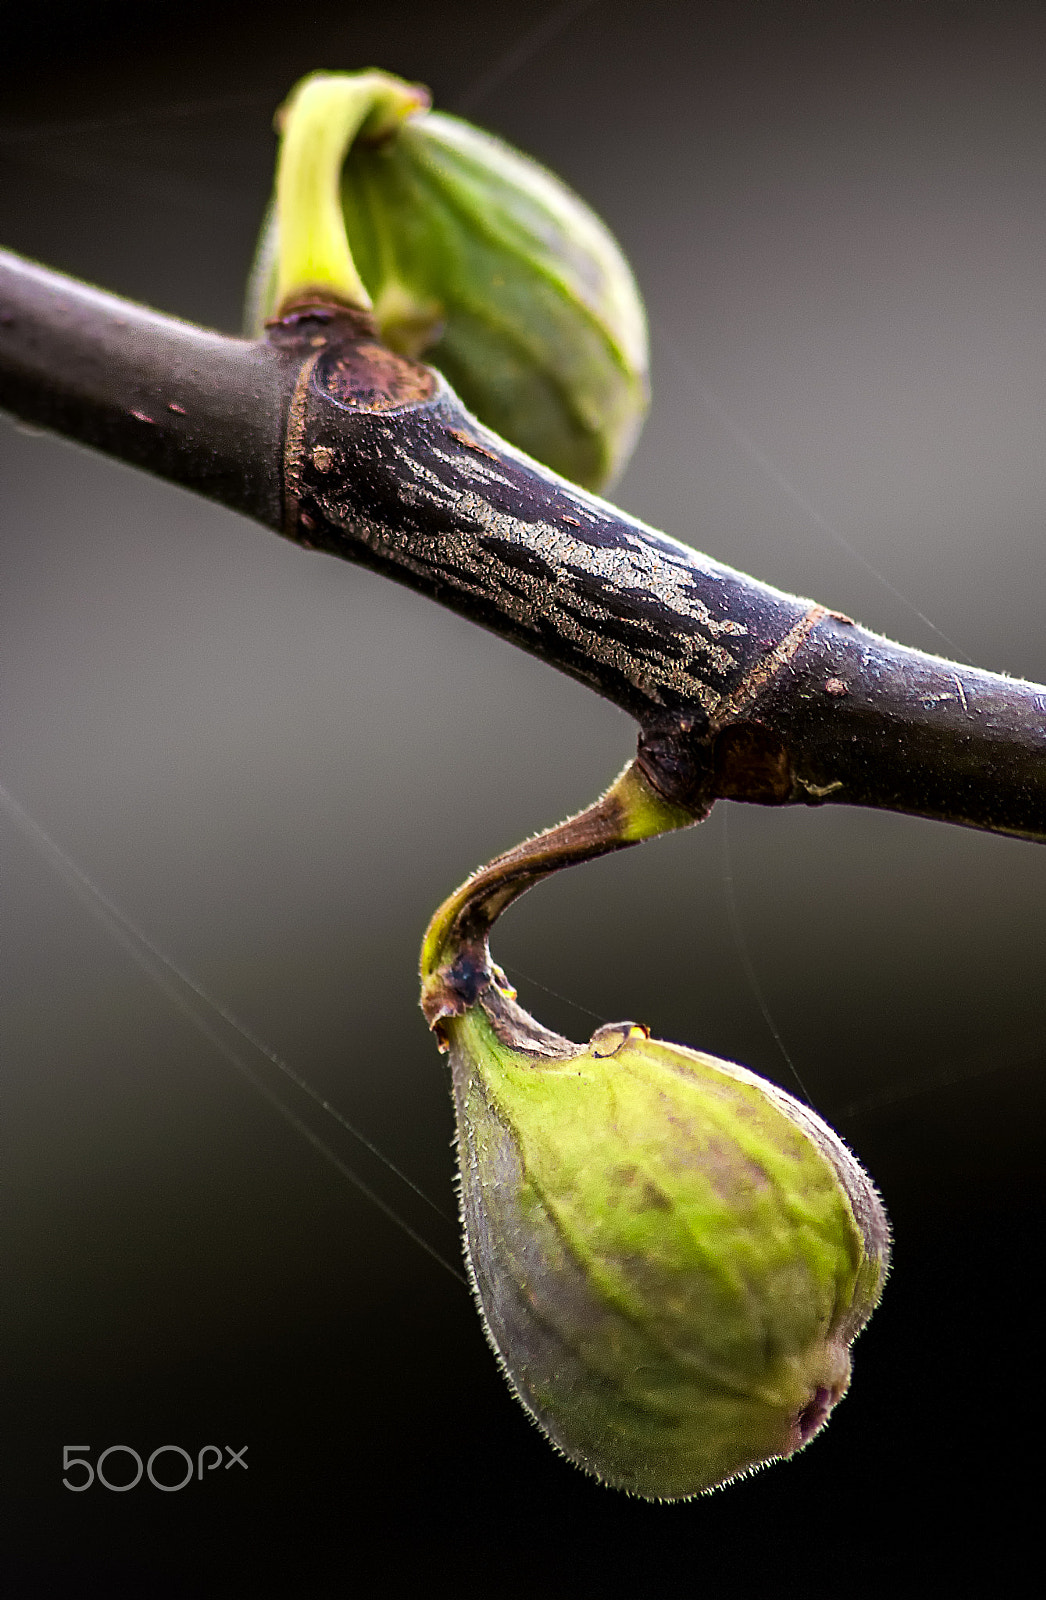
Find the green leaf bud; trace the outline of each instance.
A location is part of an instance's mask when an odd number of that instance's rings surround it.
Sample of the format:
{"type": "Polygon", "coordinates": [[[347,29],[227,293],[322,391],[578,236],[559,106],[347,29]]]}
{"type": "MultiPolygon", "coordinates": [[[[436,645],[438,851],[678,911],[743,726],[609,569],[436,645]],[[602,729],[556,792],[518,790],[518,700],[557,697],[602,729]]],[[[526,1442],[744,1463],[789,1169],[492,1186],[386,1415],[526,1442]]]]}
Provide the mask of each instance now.
{"type": "MultiPolygon", "coordinates": [[[[329,209],[334,151],[340,165],[340,204],[351,257],[339,264],[328,224],[319,253],[334,263],[351,305],[371,303],[379,334],[395,352],[436,365],[479,419],[520,449],[586,488],[605,489],[620,473],[635,443],[648,403],[648,356],[645,314],[630,269],[613,237],[588,206],[551,173],[494,137],[454,117],[421,109],[419,93],[385,74],[313,75],[288,103],[282,134],[296,165],[284,173],[262,235],[248,296],[247,325],[254,333],[295,294],[295,272],[280,268],[293,242],[279,236],[291,226],[300,234],[303,217],[329,209]],[[338,147],[329,134],[339,92],[345,95],[347,138],[338,147]],[[383,115],[360,109],[360,80],[383,115]]],[[[311,286],[325,277],[308,253],[293,246],[311,286]]]]}
{"type": "Polygon", "coordinates": [[[835,1134],[814,1112],[748,1070],[681,1046],[657,1041],[629,1022],[599,1030],[585,1048],[548,1033],[522,1011],[494,968],[494,979],[465,1013],[439,1021],[450,1052],[457,1115],[462,1214],[474,1288],[492,1344],[517,1397],[555,1445],[572,1461],[608,1484],[653,1500],[692,1497],[802,1447],[818,1432],[850,1382],[850,1345],[879,1300],[887,1268],[890,1230],[872,1181],[835,1134]]]}

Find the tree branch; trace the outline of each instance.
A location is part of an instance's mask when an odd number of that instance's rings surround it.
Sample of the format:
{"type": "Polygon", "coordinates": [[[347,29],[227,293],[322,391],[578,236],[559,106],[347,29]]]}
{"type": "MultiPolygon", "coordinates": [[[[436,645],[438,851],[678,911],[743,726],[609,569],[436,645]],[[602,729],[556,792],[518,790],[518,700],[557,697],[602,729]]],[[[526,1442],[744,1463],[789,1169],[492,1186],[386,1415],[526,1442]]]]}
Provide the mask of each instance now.
{"type": "Polygon", "coordinates": [[[0,405],[29,423],[50,428],[218,500],[304,545],[371,566],[511,640],[598,691],[638,719],[642,769],[667,800],[699,810],[719,796],[765,804],[855,804],[910,813],[1046,841],[1046,687],[958,665],[890,642],[829,611],[718,564],[561,480],[477,424],[437,374],[383,350],[363,317],[330,306],[303,307],[256,343],[230,338],[175,321],[0,251],[0,405]]]}

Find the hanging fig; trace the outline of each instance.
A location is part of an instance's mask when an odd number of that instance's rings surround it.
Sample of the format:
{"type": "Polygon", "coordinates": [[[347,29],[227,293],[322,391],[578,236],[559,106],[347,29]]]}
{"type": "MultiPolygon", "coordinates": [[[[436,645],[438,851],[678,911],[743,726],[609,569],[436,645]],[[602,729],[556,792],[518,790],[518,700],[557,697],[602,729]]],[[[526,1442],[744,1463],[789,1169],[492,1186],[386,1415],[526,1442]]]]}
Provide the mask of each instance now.
{"type": "Polygon", "coordinates": [[[850,1345],[879,1300],[887,1266],[888,1228],[877,1192],[860,1165],[826,1124],[791,1097],[744,1069],[681,1046],[656,1041],[631,1023],[600,1030],[585,1048],[571,1045],[533,1024],[496,980],[466,1013],[441,1024],[450,1049],[466,1250],[487,1333],[515,1394],[557,1447],[574,1462],[608,1484],[647,1498],[672,1500],[691,1496],[802,1447],[819,1431],[850,1380],[850,1345]]]}
{"type": "Polygon", "coordinates": [[[427,93],[381,72],[354,74],[314,74],[300,83],[281,112],[282,144],[276,195],[265,224],[248,293],[247,322],[251,333],[294,300],[325,290],[373,314],[381,339],[401,355],[425,359],[440,369],[480,421],[535,458],[586,487],[604,490],[622,470],[638,435],[648,402],[646,318],[630,269],[613,237],[593,212],[561,180],[496,138],[459,119],[429,110],[427,93]]]}
{"type": "Polygon", "coordinates": [[[488,864],[447,900],[430,925],[422,953],[422,1006],[451,1062],[465,1249],[486,1332],[515,1394],[560,1452],[605,1483],[649,1499],[685,1499],[801,1448],[819,1431],[850,1383],[851,1345],[879,1301],[888,1267],[889,1227],[877,1190],[854,1156],[815,1112],[752,1072],[698,1051],[651,1039],[646,1029],[627,1022],[600,1028],[584,1046],[550,1033],[524,1011],[488,953],[488,928],[513,898],[553,870],[695,820],[694,813],[662,801],[635,763],[595,806],[488,864]]]}

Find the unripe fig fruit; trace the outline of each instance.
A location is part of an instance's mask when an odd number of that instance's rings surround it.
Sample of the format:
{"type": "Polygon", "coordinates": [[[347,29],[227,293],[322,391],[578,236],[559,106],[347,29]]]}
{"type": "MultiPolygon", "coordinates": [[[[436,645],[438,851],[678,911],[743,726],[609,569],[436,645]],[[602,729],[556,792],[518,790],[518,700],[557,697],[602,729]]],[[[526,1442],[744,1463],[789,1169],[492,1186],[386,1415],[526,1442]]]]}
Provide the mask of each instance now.
{"type": "MultiPolygon", "coordinates": [[[[491,135],[459,119],[419,107],[418,94],[384,73],[312,76],[289,101],[283,128],[309,112],[302,88],[316,101],[332,85],[372,84],[383,115],[358,118],[340,176],[341,203],[351,258],[369,298],[381,338],[398,353],[435,364],[481,421],[525,452],[588,489],[605,489],[622,470],[638,435],[648,402],[648,350],[644,311],[631,272],[614,238],[587,205],[551,173],[491,135]],[[398,103],[381,93],[380,83],[402,90],[398,103]]],[[[253,333],[277,310],[277,267],[282,210],[275,204],[265,225],[249,294],[247,319],[253,333]]]]}
{"type": "Polygon", "coordinates": [[[681,1046],[655,1041],[629,1022],[599,1030],[584,1048],[549,1033],[520,1010],[495,970],[494,982],[460,1015],[441,1018],[439,1029],[450,1050],[457,1117],[462,1211],[472,1278],[489,1337],[515,1393],[552,1442],[575,1463],[608,1484],[646,1498],[674,1500],[695,1495],[802,1447],[818,1432],[850,1383],[850,1345],[879,1300],[888,1264],[890,1230],[873,1182],[831,1129],[806,1107],[745,1069],[681,1046]]]}

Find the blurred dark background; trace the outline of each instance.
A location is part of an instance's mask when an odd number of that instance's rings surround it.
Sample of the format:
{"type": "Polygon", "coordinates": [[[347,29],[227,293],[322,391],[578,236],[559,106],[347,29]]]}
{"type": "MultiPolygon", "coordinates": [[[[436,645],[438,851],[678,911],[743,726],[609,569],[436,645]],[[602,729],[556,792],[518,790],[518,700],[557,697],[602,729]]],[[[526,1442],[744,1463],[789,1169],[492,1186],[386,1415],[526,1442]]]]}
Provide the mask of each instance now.
{"type": "MultiPolygon", "coordinates": [[[[497,952],[538,1016],[578,1038],[621,1015],[794,1084],[776,1030],[809,1092],[878,1179],[896,1227],[895,1269],[882,1306],[857,1348],[854,1387],[824,1437],[798,1459],[694,1504],[652,1507],[601,1489],[555,1457],[506,1393],[465,1290],[289,1126],[114,940],[10,815],[2,812],[3,1488],[12,1594],[188,1596],[424,1594],[446,1584],[501,1596],[1017,1593],[1006,1574],[1038,1559],[1035,1293],[1042,1237],[1045,850],[911,819],[838,810],[779,812],[722,804],[702,828],[570,875],[530,896],[498,929],[497,952]],[[249,1473],[222,1470],[177,1494],[64,1490],[61,1447],[248,1445],[249,1473]]],[[[722,559],[922,647],[1043,681],[1046,578],[1046,17],[1038,4],[684,4],[677,0],[375,6],[183,4],[5,7],[0,110],[0,243],[169,311],[232,331],[272,170],[272,109],[305,70],[378,65],[430,84],[437,103],[493,128],[563,174],[608,219],[633,262],[652,315],[655,399],[649,426],[616,497],[632,512],[722,559]]],[[[453,1214],[450,1108],[445,1072],[416,1008],[416,951],[430,910],[475,864],[594,797],[632,752],[632,725],[585,690],[416,596],[98,457],[0,423],[2,783],[122,908],[453,1214]]],[[[456,1227],[423,1205],[258,1056],[250,1067],[437,1250],[457,1261],[456,1227]]]]}

